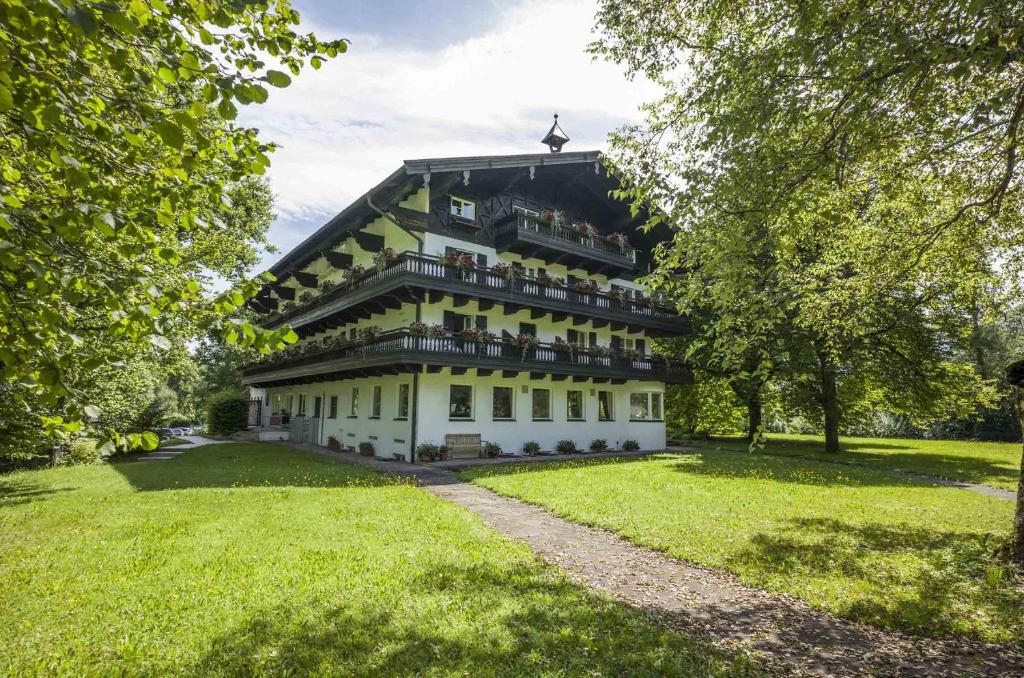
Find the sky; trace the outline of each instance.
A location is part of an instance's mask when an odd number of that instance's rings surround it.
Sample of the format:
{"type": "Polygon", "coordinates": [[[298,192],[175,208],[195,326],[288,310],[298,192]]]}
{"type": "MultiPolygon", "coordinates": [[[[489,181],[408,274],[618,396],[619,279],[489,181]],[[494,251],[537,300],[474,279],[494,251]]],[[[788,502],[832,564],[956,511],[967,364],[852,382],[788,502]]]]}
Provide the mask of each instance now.
{"type": "Polygon", "coordinates": [[[261,271],[410,158],[540,152],[546,149],[540,143],[557,111],[562,128],[571,139],[565,150],[604,149],[608,132],[625,123],[640,119],[638,105],[658,95],[653,85],[644,81],[627,81],[618,66],[594,60],[584,51],[592,36],[596,0],[526,0],[503,2],[488,0],[386,0],[368,1],[292,0],[303,19],[299,30],[315,32],[321,39],[348,38],[349,50],[317,70],[307,69],[286,89],[272,89],[267,104],[243,107],[239,122],[260,129],[262,139],[279,144],[269,174],[278,216],[268,236],[280,252],[263,256],[261,271]]]}

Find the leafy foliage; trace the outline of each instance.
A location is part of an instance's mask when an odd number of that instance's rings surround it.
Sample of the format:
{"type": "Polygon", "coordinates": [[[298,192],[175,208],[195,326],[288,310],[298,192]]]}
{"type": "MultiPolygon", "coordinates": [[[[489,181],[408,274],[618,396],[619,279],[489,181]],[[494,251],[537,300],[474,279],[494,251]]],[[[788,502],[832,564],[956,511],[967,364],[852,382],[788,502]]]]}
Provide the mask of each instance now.
{"type": "Polygon", "coordinates": [[[40,418],[47,434],[74,433],[99,410],[71,377],[72,369],[95,370],[113,359],[99,354],[76,362],[79,347],[93,338],[169,350],[174,336],[209,327],[225,340],[264,350],[279,348],[296,337],[286,328],[272,333],[224,316],[240,309],[268,278],[246,281],[236,279],[248,262],[244,248],[263,237],[249,215],[231,214],[231,200],[259,190],[251,177],[265,172],[271,145],[258,139],[255,130],[234,125],[238,105],[265,102],[267,86],[287,86],[292,76],[265,63],[268,56],[293,75],[345,50],[344,41],[325,42],[292,30],[300,18],[286,1],[233,3],[198,0],[187,2],[43,3],[14,0],[0,6],[0,204],[0,379],[14,387],[7,394],[24,406],[32,399],[56,412],[40,418]],[[235,286],[217,295],[207,294],[203,268],[227,274],[235,286]]]}
{"type": "Polygon", "coordinates": [[[248,418],[249,398],[236,392],[222,392],[209,398],[206,411],[207,423],[207,430],[211,433],[218,435],[228,435],[245,429],[248,424],[248,418]]]}

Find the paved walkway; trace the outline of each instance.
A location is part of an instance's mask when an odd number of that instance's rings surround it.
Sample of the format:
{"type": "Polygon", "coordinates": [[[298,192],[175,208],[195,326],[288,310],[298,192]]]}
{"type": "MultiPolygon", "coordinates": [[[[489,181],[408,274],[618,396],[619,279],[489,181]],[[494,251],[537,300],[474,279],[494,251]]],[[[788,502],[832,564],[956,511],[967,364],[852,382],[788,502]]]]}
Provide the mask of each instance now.
{"type": "Polygon", "coordinates": [[[473,511],[498,532],[526,543],[539,555],[580,582],[656,614],[665,625],[724,647],[741,647],[759,656],[769,667],[806,674],[844,676],[868,674],[898,676],[1024,675],[1024,649],[955,640],[917,639],[861,625],[813,610],[803,602],[744,586],[724,572],[693,566],[631,543],[610,532],[567,521],[542,509],[461,481],[454,472],[438,467],[383,461],[328,449],[291,446],[393,475],[416,478],[426,491],[473,511]]]}
{"type": "Polygon", "coordinates": [[[166,460],[174,458],[179,456],[185,452],[201,446],[213,444],[218,444],[231,441],[215,440],[201,436],[195,435],[182,435],[177,437],[188,441],[188,444],[184,444],[160,448],[137,458],[136,462],[149,462],[166,460]]]}
{"type": "MultiPolygon", "coordinates": [[[[894,476],[924,481],[964,490],[996,498],[1015,501],[1017,492],[990,486],[946,479],[916,472],[882,468],[869,464],[847,460],[831,459],[798,455],[774,454],[770,452],[759,451],[755,453],[764,456],[769,456],[777,458],[800,459],[827,464],[865,468],[876,472],[894,476]]],[[[737,450],[724,447],[700,445],[692,447],[667,447],[668,452],[737,452],[737,450]]]]}

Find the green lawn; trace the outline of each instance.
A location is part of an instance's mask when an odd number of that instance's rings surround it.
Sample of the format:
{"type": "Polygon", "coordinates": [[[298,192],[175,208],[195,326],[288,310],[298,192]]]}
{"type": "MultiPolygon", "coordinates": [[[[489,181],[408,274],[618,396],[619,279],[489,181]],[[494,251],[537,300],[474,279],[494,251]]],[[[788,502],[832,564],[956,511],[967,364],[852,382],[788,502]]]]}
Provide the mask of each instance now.
{"type": "Polygon", "coordinates": [[[0,613],[0,675],[52,674],[335,675],[457,674],[462,675],[746,675],[753,671],[743,659],[717,652],[652,623],[644,613],[583,589],[534,559],[527,547],[504,539],[467,512],[409,484],[389,480],[372,472],[267,444],[229,444],[200,448],[168,461],[64,468],[0,476],[0,613]]]}
{"type": "MultiPolygon", "coordinates": [[[[890,470],[912,471],[941,478],[981,484],[1016,491],[1020,472],[1022,448],[1021,443],[978,442],[945,440],[893,439],[841,437],[841,451],[838,455],[824,453],[822,436],[791,434],[769,434],[763,453],[853,462],[890,470]]],[[[746,451],[747,443],[738,437],[718,437],[708,441],[684,441],[685,446],[711,446],[746,451]]]]}
{"type": "Polygon", "coordinates": [[[544,464],[476,467],[463,474],[489,489],[547,507],[569,519],[610,529],[635,542],[664,551],[683,560],[729,570],[749,585],[796,596],[821,609],[873,624],[928,635],[956,634],[994,641],[1024,638],[1024,586],[1019,578],[992,555],[1009,535],[1014,503],[952,488],[935,486],[863,468],[820,463],[810,460],[731,452],[712,451],[607,462],[599,460],[544,464]]]}

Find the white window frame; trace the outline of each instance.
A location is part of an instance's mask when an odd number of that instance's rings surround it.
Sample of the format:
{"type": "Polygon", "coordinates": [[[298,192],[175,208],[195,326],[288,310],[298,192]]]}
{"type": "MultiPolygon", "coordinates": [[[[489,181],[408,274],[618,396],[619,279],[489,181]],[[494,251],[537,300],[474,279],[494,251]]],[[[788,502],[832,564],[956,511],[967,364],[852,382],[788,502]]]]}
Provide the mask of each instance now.
{"type": "Polygon", "coordinates": [[[474,413],[474,402],[475,394],[473,385],[469,384],[449,384],[449,421],[472,421],[474,413]],[[465,416],[454,416],[452,413],[452,401],[453,389],[457,387],[469,389],[469,413],[465,416]]]}
{"type": "Polygon", "coordinates": [[[396,418],[401,420],[408,419],[410,406],[411,385],[407,383],[401,383],[397,385],[396,404],[396,418]],[[403,398],[403,389],[405,390],[404,401],[405,409],[405,413],[402,412],[403,398]]]}
{"type": "Polygon", "coordinates": [[[609,390],[598,390],[598,401],[597,405],[598,409],[598,421],[615,421],[614,412],[615,396],[613,391],[609,390]],[[602,392],[608,394],[608,416],[603,418],[601,416],[601,396],[602,392]]]}
{"type": "Polygon", "coordinates": [[[566,417],[567,421],[586,421],[586,401],[584,391],[581,389],[570,389],[566,391],[566,417]],[[570,409],[570,393],[579,393],[580,413],[580,417],[572,417],[570,409]]]}
{"type": "Polygon", "coordinates": [[[301,392],[298,396],[298,405],[297,416],[306,416],[306,394],[301,392]]]}
{"type": "Polygon", "coordinates": [[[450,213],[457,218],[468,221],[475,221],[475,211],[476,203],[472,201],[452,195],[450,195],[450,213]]]}
{"type": "Polygon", "coordinates": [[[374,419],[380,419],[382,407],[382,386],[378,385],[373,385],[371,393],[371,409],[369,418],[374,419]]]}
{"type": "Polygon", "coordinates": [[[350,395],[350,411],[349,418],[358,418],[359,408],[359,387],[357,386],[351,388],[350,395]]]}
{"type": "Polygon", "coordinates": [[[630,392],[629,411],[630,421],[663,421],[664,411],[664,398],[662,392],[654,391],[646,391],[642,392],[630,392]],[[634,415],[633,402],[634,396],[642,396],[644,400],[646,412],[646,416],[639,417],[634,415]],[[657,416],[655,416],[655,404],[657,404],[657,416]]]}
{"type": "Polygon", "coordinates": [[[515,408],[516,395],[514,387],[506,386],[494,386],[492,389],[492,421],[515,421],[515,408]],[[494,417],[494,401],[495,395],[498,389],[504,389],[509,392],[510,414],[508,417],[494,417]]]}
{"type": "Polygon", "coordinates": [[[534,421],[552,421],[552,398],[551,389],[547,388],[535,388],[531,390],[531,401],[530,405],[531,419],[534,421]],[[535,395],[537,391],[543,391],[547,392],[547,417],[537,417],[534,411],[535,395]]]}

